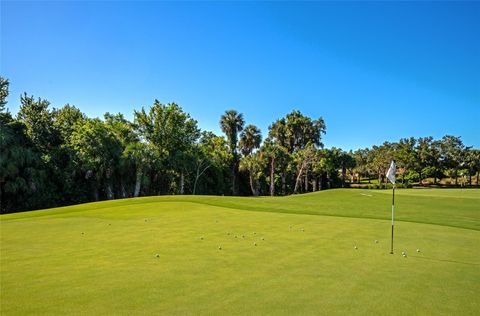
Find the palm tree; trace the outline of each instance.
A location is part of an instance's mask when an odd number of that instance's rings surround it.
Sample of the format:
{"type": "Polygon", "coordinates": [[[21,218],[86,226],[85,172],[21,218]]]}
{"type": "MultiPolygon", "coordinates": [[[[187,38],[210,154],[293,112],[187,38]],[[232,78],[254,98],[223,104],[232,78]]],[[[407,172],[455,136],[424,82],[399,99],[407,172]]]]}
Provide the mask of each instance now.
{"type": "Polygon", "coordinates": [[[263,156],[267,158],[269,166],[270,172],[269,178],[270,184],[269,192],[271,196],[275,196],[275,171],[278,164],[282,170],[285,169],[286,162],[289,155],[287,149],[281,146],[275,142],[273,142],[269,139],[267,139],[261,149],[263,156]]]}
{"type": "Polygon", "coordinates": [[[242,131],[244,124],[243,114],[239,113],[234,110],[227,110],[225,114],[221,116],[220,123],[221,129],[226,135],[229,144],[229,148],[233,158],[232,165],[232,194],[237,195],[236,181],[238,172],[239,157],[238,156],[237,151],[238,133],[242,131]]]}
{"type": "Polygon", "coordinates": [[[243,155],[246,156],[250,155],[253,151],[254,149],[259,148],[262,138],[260,130],[254,125],[249,124],[251,125],[247,125],[240,135],[239,147],[243,155]]]}
{"type": "Polygon", "coordinates": [[[244,157],[240,162],[240,170],[247,171],[249,175],[249,180],[250,188],[252,192],[252,195],[257,196],[259,195],[258,184],[259,178],[261,177],[263,169],[263,160],[259,151],[257,153],[250,155],[244,157]]]}

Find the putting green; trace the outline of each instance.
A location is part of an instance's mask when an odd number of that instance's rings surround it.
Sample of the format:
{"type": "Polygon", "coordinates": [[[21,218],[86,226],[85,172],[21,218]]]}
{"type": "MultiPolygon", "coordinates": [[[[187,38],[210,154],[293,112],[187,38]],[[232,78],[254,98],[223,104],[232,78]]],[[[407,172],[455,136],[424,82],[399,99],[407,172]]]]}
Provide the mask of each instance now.
{"type": "Polygon", "coordinates": [[[478,298],[480,291],[480,230],[480,191],[467,191],[464,196],[448,190],[398,190],[398,217],[405,220],[396,223],[396,254],[389,255],[390,224],[388,220],[390,195],[386,191],[354,190],[345,189],[281,198],[252,198],[169,196],[111,201],[1,216],[1,298],[0,313],[4,315],[101,314],[129,315],[140,314],[414,314],[476,315],[480,309],[478,298]],[[431,217],[436,225],[423,223],[431,217]],[[402,250],[407,252],[407,258],[401,256],[402,250]]]}

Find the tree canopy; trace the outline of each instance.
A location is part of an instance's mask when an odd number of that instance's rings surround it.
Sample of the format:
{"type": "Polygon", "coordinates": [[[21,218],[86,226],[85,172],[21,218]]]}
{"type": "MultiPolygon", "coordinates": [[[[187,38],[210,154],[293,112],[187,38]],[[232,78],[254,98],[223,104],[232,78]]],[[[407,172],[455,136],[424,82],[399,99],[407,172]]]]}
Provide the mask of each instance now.
{"type": "Polygon", "coordinates": [[[245,121],[244,115],[233,109],[225,112],[220,116],[219,124],[224,136],[208,131],[201,131],[196,120],[176,103],[164,104],[155,99],[152,105],[133,112],[133,122],[120,113],[105,113],[104,118],[90,118],[73,105],[67,104],[59,108],[52,108],[47,100],[23,94],[20,99],[21,106],[15,118],[6,109],[10,81],[0,76],[0,212],[12,212],[101,200],[163,194],[257,195],[283,195],[321,190],[375,181],[377,187],[386,187],[385,174],[391,159],[396,159],[401,185],[421,184],[429,179],[436,183],[448,177],[450,185],[473,185],[475,178],[478,187],[480,164],[480,151],[464,144],[460,137],[447,135],[440,139],[429,137],[409,138],[348,152],[338,148],[324,148],[323,136],[326,132],[326,124],[322,117],[311,118],[295,110],[273,121],[263,140],[261,130],[255,125],[245,121]]]}

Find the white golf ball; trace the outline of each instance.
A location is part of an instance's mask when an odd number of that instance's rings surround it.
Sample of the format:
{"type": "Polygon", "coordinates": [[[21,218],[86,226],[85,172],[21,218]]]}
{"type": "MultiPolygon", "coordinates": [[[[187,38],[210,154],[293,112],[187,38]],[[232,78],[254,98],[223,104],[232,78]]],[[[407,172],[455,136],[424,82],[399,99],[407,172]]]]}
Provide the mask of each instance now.
{"type": "Polygon", "coordinates": [[[354,246],[354,249],[358,249],[357,246],[354,246]]]}
{"type": "Polygon", "coordinates": [[[418,254],[420,251],[420,249],[419,249],[416,250],[418,254]]]}
{"type": "Polygon", "coordinates": [[[378,240],[375,240],[375,243],[378,243],[378,240]]]}

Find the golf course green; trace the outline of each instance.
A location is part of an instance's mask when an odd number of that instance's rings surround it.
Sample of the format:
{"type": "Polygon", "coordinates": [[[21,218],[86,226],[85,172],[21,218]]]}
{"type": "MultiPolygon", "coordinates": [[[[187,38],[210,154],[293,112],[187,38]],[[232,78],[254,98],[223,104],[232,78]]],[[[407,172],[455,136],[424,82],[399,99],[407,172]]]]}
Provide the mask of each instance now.
{"type": "Polygon", "coordinates": [[[396,190],[395,254],[390,254],[390,227],[391,190],[335,189],[308,194],[279,197],[158,196],[100,202],[0,216],[0,274],[0,315],[168,315],[233,315],[352,314],[359,315],[479,315],[480,305],[480,190],[444,189],[414,189],[396,190]]]}

